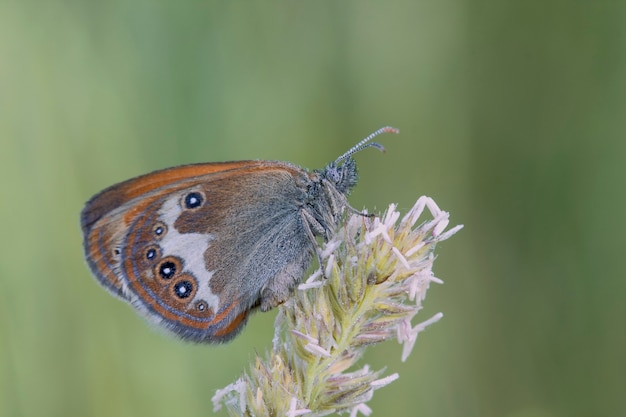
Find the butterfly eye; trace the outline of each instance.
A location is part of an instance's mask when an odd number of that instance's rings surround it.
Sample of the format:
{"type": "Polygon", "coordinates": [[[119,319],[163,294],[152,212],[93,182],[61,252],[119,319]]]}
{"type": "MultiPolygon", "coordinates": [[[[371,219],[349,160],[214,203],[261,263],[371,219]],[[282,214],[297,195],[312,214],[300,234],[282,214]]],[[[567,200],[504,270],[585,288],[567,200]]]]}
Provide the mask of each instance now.
{"type": "Polygon", "coordinates": [[[177,272],[181,270],[180,262],[176,258],[172,257],[167,257],[160,262],[156,267],[156,272],[162,279],[167,280],[171,279],[177,272]]]}
{"type": "Polygon", "coordinates": [[[202,194],[198,192],[190,192],[192,193],[187,194],[184,199],[184,204],[185,208],[189,209],[193,209],[198,207],[202,205],[204,199],[203,198],[202,194]]]}
{"type": "Polygon", "coordinates": [[[183,299],[187,298],[192,295],[193,289],[193,284],[189,281],[185,280],[181,280],[175,284],[173,289],[175,294],[178,298],[183,299]]]}

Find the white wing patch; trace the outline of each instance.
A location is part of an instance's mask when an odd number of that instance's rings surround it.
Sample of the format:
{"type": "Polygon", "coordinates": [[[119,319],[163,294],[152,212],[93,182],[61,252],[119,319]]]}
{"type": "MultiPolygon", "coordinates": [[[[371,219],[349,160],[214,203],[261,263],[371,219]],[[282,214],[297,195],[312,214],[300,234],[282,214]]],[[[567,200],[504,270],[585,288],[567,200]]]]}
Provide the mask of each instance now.
{"type": "Polygon", "coordinates": [[[204,255],[213,239],[213,235],[201,233],[180,233],[174,228],[174,224],[183,210],[180,204],[181,199],[178,197],[173,197],[165,202],[159,212],[159,220],[167,225],[167,233],[163,237],[159,243],[162,251],[162,256],[174,256],[184,260],[185,267],[183,272],[189,273],[196,278],[198,286],[196,293],[190,305],[194,305],[196,301],[204,300],[215,313],[219,308],[219,297],[212,293],[209,285],[213,272],[207,270],[204,258],[204,255]]]}

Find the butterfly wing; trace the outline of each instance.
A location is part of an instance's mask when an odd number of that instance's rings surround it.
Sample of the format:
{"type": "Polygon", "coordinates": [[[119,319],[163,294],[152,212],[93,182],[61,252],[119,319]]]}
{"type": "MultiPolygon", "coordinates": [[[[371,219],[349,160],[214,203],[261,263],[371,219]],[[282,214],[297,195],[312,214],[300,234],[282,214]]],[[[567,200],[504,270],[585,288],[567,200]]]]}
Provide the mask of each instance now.
{"type": "Polygon", "coordinates": [[[90,199],[81,213],[81,226],[84,236],[84,247],[87,260],[92,270],[102,285],[115,295],[124,299],[129,299],[124,290],[125,284],[119,275],[119,258],[121,247],[130,225],[135,217],[170,190],[184,188],[190,179],[215,174],[224,173],[255,165],[255,161],[243,161],[239,162],[188,165],[157,171],[125,181],[107,188],[90,199]]]}
{"type": "Polygon", "coordinates": [[[243,161],[230,163],[189,165],[156,172],[121,183],[103,191],[87,203],[81,217],[88,263],[101,284],[115,295],[129,302],[152,321],[187,339],[212,342],[228,340],[241,329],[251,308],[261,304],[264,296],[272,306],[283,300],[309,264],[313,244],[306,233],[300,211],[305,199],[309,178],[305,171],[286,163],[259,161],[243,161]]]}

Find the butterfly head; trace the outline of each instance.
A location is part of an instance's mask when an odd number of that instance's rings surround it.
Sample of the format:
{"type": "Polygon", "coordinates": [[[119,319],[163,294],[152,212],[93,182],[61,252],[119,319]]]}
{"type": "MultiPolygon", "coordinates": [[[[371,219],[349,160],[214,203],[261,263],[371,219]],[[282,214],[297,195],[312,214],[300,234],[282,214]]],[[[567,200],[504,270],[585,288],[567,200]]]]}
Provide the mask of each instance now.
{"type": "Polygon", "coordinates": [[[353,158],[348,158],[338,164],[336,161],[330,163],[323,169],[318,172],[322,181],[327,181],[333,185],[335,189],[346,196],[352,188],[358,183],[358,176],[356,163],[353,158]]]}
{"type": "Polygon", "coordinates": [[[370,142],[373,138],[383,133],[399,133],[398,129],[388,126],[379,129],[362,140],[324,168],[319,173],[321,178],[328,181],[333,184],[336,190],[345,195],[349,193],[350,189],[356,185],[358,178],[356,163],[352,156],[356,153],[366,148],[373,147],[383,152],[385,151],[383,146],[376,142],[370,142]]]}
{"type": "Polygon", "coordinates": [[[350,206],[347,200],[347,196],[352,188],[357,184],[358,176],[356,163],[352,155],[364,149],[372,147],[384,152],[383,146],[370,140],[382,133],[399,133],[397,129],[390,127],[383,127],[368,136],[328,165],[323,169],[315,171],[311,181],[308,185],[304,209],[309,226],[314,235],[322,236],[326,241],[332,233],[342,215],[344,207],[355,213],[361,213],[350,206]]]}

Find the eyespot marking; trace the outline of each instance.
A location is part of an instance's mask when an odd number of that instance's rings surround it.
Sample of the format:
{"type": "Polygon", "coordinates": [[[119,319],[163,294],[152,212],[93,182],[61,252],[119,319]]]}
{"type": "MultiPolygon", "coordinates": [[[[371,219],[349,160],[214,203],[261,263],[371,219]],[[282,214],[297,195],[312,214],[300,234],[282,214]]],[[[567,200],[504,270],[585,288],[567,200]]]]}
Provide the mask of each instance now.
{"type": "Polygon", "coordinates": [[[201,206],[204,202],[204,196],[199,192],[195,191],[187,194],[184,198],[183,204],[184,208],[189,209],[195,209],[201,206]]]}
{"type": "Polygon", "coordinates": [[[173,289],[176,296],[181,299],[185,299],[191,296],[194,288],[193,284],[187,280],[181,280],[174,284],[173,289]]]}
{"type": "Polygon", "coordinates": [[[165,224],[161,222],[157,222],[153,227],[153,234],[158,238],[162,238],[167,232],[167,227],[165,224]]]}
{"type": "Polygon", "coordinates": [[[160,275],[165,279],[168,279],[174,276],[176,272],[176,266],[174,263],[170,262],[165,262],[160,265],[159,270],[160,275]]]}
{"type": "Polygon", "coordinates": [[[149,247],[149,248],[146,252],[146,259],[150,261],[151,261],[157,258],[158,256],[158,249],[154,247],[149,247]]]}
{"type": "Polygon", "coordinates": [[[162,280],[168,280],[175,276],[177,272],[182,271],[181,261],[174,257],[170,256],[165,258],[155,266],[155,274],[159,276],[162,280]]]}

